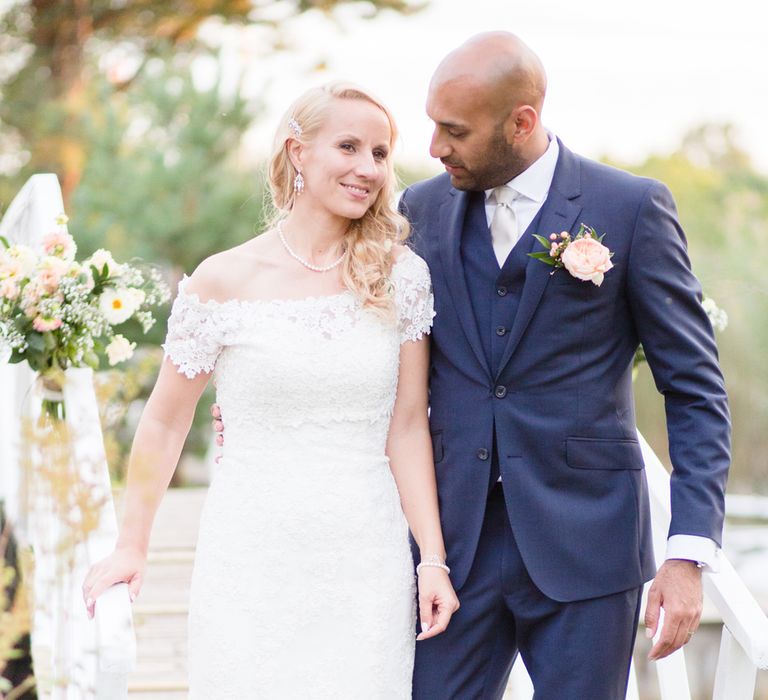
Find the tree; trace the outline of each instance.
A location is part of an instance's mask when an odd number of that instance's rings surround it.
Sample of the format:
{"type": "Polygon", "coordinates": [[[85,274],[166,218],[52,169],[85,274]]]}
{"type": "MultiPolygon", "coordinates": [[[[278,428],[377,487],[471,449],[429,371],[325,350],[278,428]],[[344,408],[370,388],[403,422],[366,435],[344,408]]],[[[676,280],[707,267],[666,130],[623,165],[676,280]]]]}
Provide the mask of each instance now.
{"type": "Polygon", "coordinates": [[[78,185],[90,153],[88,141],[83,138],[83,120],[92,106],[90,84],[101,72],[99,61],[117,45],[136,58],[134,72],[113,82],[112,88],[115,93],[128,90],[154,58],[187,55],[210,49],[200,37],[199,28],[208,20],[215,18],[224,23],[257,23],[277,28],[281,23],[312,9],[329,15],[340,5],[356,4],[372,16],[384,9],[410,13],[421,8],[405,0],[286,0],[134,0],[127,2],[108,0],[24,0],[13,4],[0,19],[0,54],[6,58],[0,77],[3,99],[0,105],[0,130],[3,147],[25,151],[26,161],[21,178],[32,172],[54,172],[59,175],[66,205],[78,185]]]}
{"type": "Polygon", "coordinates": [[[188,68],[175,68],[172,61],[159,62],[144,73],[129,93],[110,95],[110,85],[92,83],[95,102],[104,94],[103,109],[84,118],[84,135],[92,155],[84,166],[81,182],[72,199],[72,226],[81,250],[87,253],[98,247],[108,247],[119,259],[134,256],[191,271],[202,258],[251,236],[260,222],[263,189],[255,171],[242,169],[235,160],[243,133],[254,117],[239,95],[220,96],[217,84],[203,90],[196,88],[188,68]]]}

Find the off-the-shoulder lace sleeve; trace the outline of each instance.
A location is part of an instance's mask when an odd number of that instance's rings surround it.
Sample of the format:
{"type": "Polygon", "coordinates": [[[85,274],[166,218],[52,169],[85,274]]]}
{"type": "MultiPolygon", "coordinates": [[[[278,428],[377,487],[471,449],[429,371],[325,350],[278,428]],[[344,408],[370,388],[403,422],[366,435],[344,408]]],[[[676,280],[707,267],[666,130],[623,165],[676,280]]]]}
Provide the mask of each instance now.
{"type": "Polygon", "coordinates": [[[180,372],[190,379],[202,372],[211,372],[214,368],[217,359],[222,347],[223,330],[220,321],[220,306],[215,302],[202,303],[196,294],[185,292],[188,279],[186,275],[179,284],[177,297],[174,301],[169,319],[166,340],[162,346],[166,357],[170,359],[180,372]]]}
{"type": "Polygon", "coordinates": [[[400,343],[419,340],[430,331],[435,313],[431,279],[428,267],[425,261],[411,250],[405,250],[393,266],[392,279],[394,285],[400,343]]]}

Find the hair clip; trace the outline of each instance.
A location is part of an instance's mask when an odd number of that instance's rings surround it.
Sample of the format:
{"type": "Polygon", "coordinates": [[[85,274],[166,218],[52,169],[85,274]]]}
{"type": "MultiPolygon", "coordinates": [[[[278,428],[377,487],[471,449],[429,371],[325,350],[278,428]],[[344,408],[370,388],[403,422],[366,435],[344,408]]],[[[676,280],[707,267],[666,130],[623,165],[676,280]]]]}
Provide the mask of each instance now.
{"type": "Polygon", "coordinates": [[[298,122],[293,118],[288,119],[288,126],[293,132],[296,137],[301,137],[303,131],[301,127],[298,122]]]}

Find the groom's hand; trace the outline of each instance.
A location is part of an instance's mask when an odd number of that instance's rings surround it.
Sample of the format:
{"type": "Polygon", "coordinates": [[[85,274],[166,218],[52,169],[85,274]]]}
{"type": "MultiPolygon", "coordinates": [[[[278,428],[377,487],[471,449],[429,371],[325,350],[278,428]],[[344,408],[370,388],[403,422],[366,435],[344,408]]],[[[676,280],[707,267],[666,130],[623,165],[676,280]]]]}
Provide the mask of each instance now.
{"type": "Polygon", "coordinates": [[[655,637],[659,623],[661,607],[664,611],[664,620],[660,635],[647,657],[653,662],[671,654],[689,641],[698,627],[702,611],[703,600],[701,576],[701,569],[692,561],[671,559],[666,561],[659,569],[648,593],[645,617],[646,634],[650,638],[655,637]]]}
{"type": "MultiPolygon", "coordinates": [[[[221,417],[221,413],[219,405],[215,403],[211,405],[210,412],[213,418],[212,427],[216,435],[216,444],[219,446],[223,446],[224,442],[224,425],[221,417]]],[[[222,455],[218,455],[215,461],[218,463],[222,455]]]]}

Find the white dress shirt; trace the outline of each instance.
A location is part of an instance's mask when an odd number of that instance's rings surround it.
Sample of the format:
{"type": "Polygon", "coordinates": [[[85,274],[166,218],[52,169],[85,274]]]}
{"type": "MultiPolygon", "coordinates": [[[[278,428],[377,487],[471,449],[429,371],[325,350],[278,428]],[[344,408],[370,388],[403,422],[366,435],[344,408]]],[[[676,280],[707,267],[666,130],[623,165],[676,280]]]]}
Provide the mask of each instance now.
{"type": "MultiPolygon", "coordinates": [[[[549,145],[543,155],[524,171],[506,184],[520,194],[513,205],[518,225],[519,235],[523,234],[538,213],[547,198],[554,174],[559,154],[559,148],[556,136],[548,131],[549,145]]],[[[707,537],[679,534],[668,537],[665,559],[680,559],[694,561],[707,570],[714,572],[719,570],[718,557],[719,549],[714,541],[707,537]]],[[[485,191],[485,210],[489,228],[493,218],[496,206],[492,188],[485,191]]]]}

